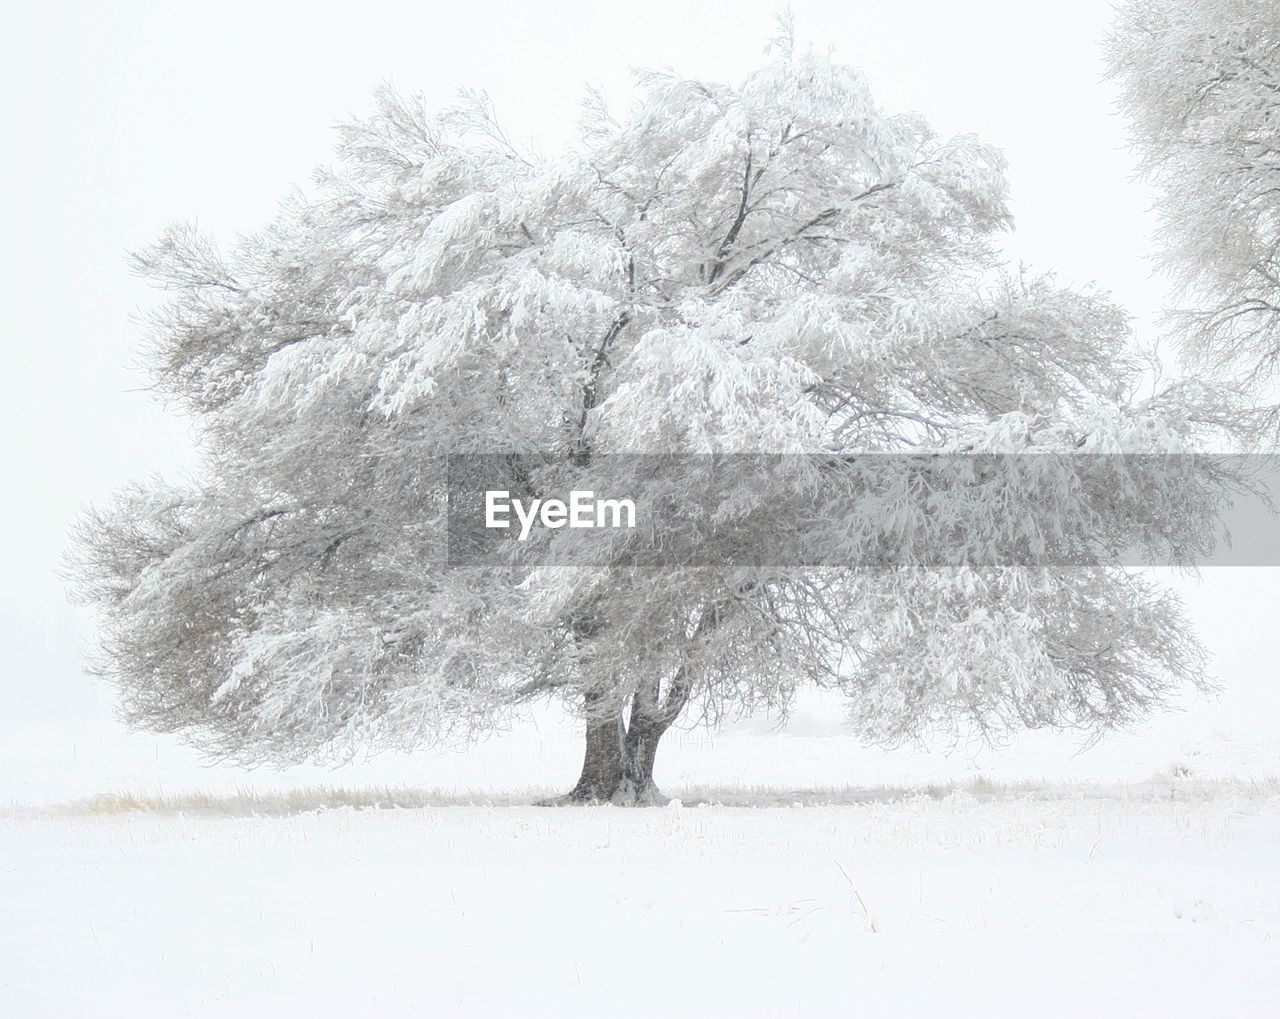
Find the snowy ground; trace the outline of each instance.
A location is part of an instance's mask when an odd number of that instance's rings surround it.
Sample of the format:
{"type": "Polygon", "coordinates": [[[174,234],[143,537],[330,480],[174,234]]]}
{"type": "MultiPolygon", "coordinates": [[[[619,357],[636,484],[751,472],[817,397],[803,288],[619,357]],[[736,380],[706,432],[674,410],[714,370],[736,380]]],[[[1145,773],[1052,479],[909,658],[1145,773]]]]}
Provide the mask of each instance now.
{"type": "Polygon", "coordinates": [[[4,863],[0,883],[0,1012],[15,1016],[641,1015],[790,1016],[1276,1016],[1280,1005],[1280,798],[1273,791],[1145,802],[1092,798],[978,800],[966,793],[847,807],[665,809],[642,811],[457,806],[414,810],[339,810],[272,818],[115,816],[9,819],[0,829],[4,863]]]}
{"type": "Polygon", "coordinates": [[[562,721],[546,715],[466,755],[383,756],[335,771],[210,769],[174,743],[96,725],[8,726],[0,739],[0,1017],[523,1015],[570,1016],[965,1016],[1268,1017],[1280,1015],[1280,781],[1280,744],[1270,711],[1222,716],[1203,708],[1085,751],[1067,735],[1035,735],[1001,751],[871,751],[842,734],[823,705],[809,704],[784,736],[751,722],[713,736],[674,732],[659,761],[658,780],[687,805],[646,811],[519,806],[573,780],[579,749],[562,721]],[[315,808],[338,785],[356,791],[330,801],[380,799],[429,804],[412,809],[315,808]],[[154,811],[125,810],[105,793],[157,797],[154,811]]]}

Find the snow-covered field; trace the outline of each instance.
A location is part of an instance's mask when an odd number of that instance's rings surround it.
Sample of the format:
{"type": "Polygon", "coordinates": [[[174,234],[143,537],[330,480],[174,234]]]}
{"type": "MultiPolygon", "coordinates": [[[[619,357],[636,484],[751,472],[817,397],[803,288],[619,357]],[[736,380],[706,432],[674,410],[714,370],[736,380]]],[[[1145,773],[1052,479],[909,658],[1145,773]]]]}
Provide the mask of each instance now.
{"type": "Polygon", "coordinates": [[[1280,797],[1274,788],[1233,790],[1207,799],[1139,801],[1094,797],[979,799],[965,792],[841,807],[610,809],[454,806],[411,810],[335,810],[270,818],[132,815],[7,819],[0,828],[0,1013],[13,1016],[643,1015],[794,1016],[1276,1016],[1280,1006],[1280,797]]]}
{"type": "Polygon", "coordinates": [[[841,735],[820,705],[810,705],[783,736],[752,722],[712,737],[674,731],[659,761],[658,780],[685,805],[663,809],[541,808],[522,804],[572,781],[579,751],[564,722],[543,716],[465,755],[384,756],[343,768],[245,772],[205,766],[176,744],[99,725],[7,728],[0,746],[0,1017],[421,1015],[672,1016],[1252,1016],[1280,1016],[1280,781],[1280,741],[1269,731],[1271,714],[1215,720],[1211,710],[1163,718],[1143,733],[1109,740],[1087,752],[1065,734],[1028,737],[1002,752],[872,751],[841,735]],[[370,801],[427,804],[407,809],[330,806],[370,801]],[[153,810],[127,809],[149,795],[153,810]]]}

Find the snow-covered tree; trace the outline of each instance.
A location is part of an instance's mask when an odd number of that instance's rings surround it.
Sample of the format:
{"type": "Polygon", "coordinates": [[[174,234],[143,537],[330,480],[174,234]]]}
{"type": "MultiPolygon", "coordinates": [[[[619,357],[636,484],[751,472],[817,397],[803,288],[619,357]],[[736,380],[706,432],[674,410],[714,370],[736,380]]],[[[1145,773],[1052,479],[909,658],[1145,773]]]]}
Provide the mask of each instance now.
{"type": "MultiPolygon", "coordinates": [[[[372,115],[343,127],[336,167],[225,256],[191,228],[175,228],[137,258],[139,267],[174,295],[156,321],[149,353],[157,388],[197,420],[206,468],[198,485],[136,485],[84,520],[77,555],[82,594],[103,610],[102,670],[119,685],[125,717],[241,760],[292,760],[370,745],[408,748],[488,731],[520,704],[555,697],[584,716],[587,751],[574,798],[650,803],[657,741],[684,711],[699,719],[768,704],[783,710],[800,682],[844,689],[866,734],[889,739],[960,724],[1109,726],[1131,720],[1184,682],[1203,682],[1202,655],[1173,597],[1119,566],[1124,541],[1149,539],[1175,560],[1201,542],[1219,496],[1194,485],[1181,513],[1164,513],[1158,475],[1108,457],[1113,508],[1105,519],[1061,475],[915,520],[912,541],[937,550],[959,527],[979,551],[1022,539],[1030,516],[1001,509],[1034,502],[1036,527],[1093,518],[1092,566],[898,561],[873,569],[738,565],[712,529],[696,562],[670,553],[681,533],[628,532],[607,555],[552,566],[506,561],[448,565],[446,457],[502,452],[528,491],[570,488],[634,454],[768,453],[830,455],[915,452],[1096,453],[1185,450],[1223,417],[1211,394],[1186,386],[1131,403],[1140,370],[1122,313],[1101,295],[1000,269],[992,239],[1009,225],[1002,157],[974,137],[938,138],[918,116],[882,113],[859,73],[783,41],[740,87],[644,73],[632,111],[616,119],[598,95],[585,103],[580,141],[558,157],[534,158],[513,145],[480,95],[439,116],[383,90],[372,115]]],[[[701,495],[709,511],[733,520],[735,541],[774,525],[787,486],[729,472],[701,495]]],[[[872,550],[898,522],[870,515],[841,540],[872,550]]]]}
{"type": "Polygon", "coordinates": [[[1157,189],[1161,223],[1159,259],[1177,287],[1178,309],[1170,315],[1191,370],[1233,382],[1246,382],[1260,399],[1271,399],[1280,374],[1280,6],[1272,0],[1128,0],[1120,9],[1109,44],[1110,75],[1120,84],[1121,108],[1128,115],[1143,174],[1157,189]]]}

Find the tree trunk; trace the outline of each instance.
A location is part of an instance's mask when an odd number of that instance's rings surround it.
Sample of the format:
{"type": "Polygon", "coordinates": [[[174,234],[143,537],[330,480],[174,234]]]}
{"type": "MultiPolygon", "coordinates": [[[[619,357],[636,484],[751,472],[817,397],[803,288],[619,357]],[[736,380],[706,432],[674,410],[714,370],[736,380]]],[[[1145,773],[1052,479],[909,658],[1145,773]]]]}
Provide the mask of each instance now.
{"type": "Polygon", "coordinates": [[[587,723],[583,767],[578,781],[570,793],[555,802],[580,803],[610,803],[622,806],[662,805],[668,801],[654,784],[653,771],[658,743],[670,724],[643,714],[637,715],[634,708],[629,726],[624,724],[620,715],[611,719],[589,718],[587,723]]]}
{"type": "MultiPolygon", "coordinates": [[[[680,715],[692,692],[693,677],[683,664],[665,684],[658,681],[639,687],[632,696],[629,719],[624,721],[621,703],[607,701],[608,694],[589,692],[584,697],[586,728],[583,769],[577,784],[567,795],[547,802],[554,804],[573,803],[611,803],[623,806],[661,805],[668,802],[653,782],[653,772],[658,744],[664,734],[680,715]]],[[[711,611],[703,614],[694,632],[693,637],[702,636],[717,624],[718,612],[711,611]]]]}
{"type": "Polygon", "coordinates": [[[622,779],[623,767],[623,734],[621,713],[600,715],[599,697],[588,694],[584,702],[587,716],[584,760],[581,775],[573,790],[564,798],[571,802],[610,802],[622,779]]]}
{"type": "Polygon", "coordinates": [[[624,805],[663,805],[669,800],[660,793],[653,780],[653,769],[658,743],[668,726],[653,718],[643,714],[637,717],[633,708],[632,718],[624,739],[621,760],[622,768],[619,782],[612,798],[613,803],[624,805]]]}
{"type": "Polygon", "coordinates": [[[569,793],[550,803],[610,803],[622,806],[662,805],[669,801],[654,784],[653,772],[658,744],[683,707],[690,691],[681,672],[663,700],[656,688],[638,692],[633,696],[629,720],[625,724],[621,710],[611,711],[604,706],[601,696],[588,694],[585,699],[586,728],[583,767],[578,782],[569,793]]]}

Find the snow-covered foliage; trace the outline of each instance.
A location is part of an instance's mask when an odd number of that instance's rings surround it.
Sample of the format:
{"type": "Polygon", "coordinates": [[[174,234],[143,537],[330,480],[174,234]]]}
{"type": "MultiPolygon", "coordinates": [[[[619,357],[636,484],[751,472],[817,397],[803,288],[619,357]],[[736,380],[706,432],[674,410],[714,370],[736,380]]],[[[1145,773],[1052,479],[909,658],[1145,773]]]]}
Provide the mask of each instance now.
{"type": "MultiPolygon", "coordinates": [[[[1001,154],[973,137],[940,138],[917,116],[882,113],[859,73],[783,41],[739,88],[647,72],[632,110],[616,118],[596,95],[585,106],[580,142],[555,158],[535,158],[512,145],[480,95],[439,116],[384,89],[372,114],[343,127],[336,168],[319,174],[315,194],[290,200],[272,225],[223,254],[190,227],[173,228],[137,264],[174,296],[156,323],[149,354],[159,389],[198,420],[208,471],[194,488],[136,487],[85,520],[78,555],[84,595],[104,610],[103,670],[119,684],[128,718],[244,759],[290,759],[372,745],[413,746],[490,729],[520,702],[554,696],[588,712],[599,752],[642,759],[688,703],[709,716],[766,703],[783,708],[802,681],[845,688],[868,735],[892,738],[971,720],[983,727],[1122,723],[1202,674],[1202,656],[1174,600],[1121,569],[1113,539],[1130,524],[1122,513],[1099,529],[1101,565],[799,570],[725,567],[630,568],[634,547],[611,565],[519,571],[498,565],[445,569],[444,456],[469,452],[540,454],[560,485],[607,453],[1183,453],[1229,419],[1229,407],[1207,388],[1186,384],[1134,402],[1142,370],[1123,315],[1105,296],[999,266],[992,239],[1010,224],[1001,154]],[[631,743],[618,744],[618,718],[629,709],[631,743]]],[[[777,492],[764,483],[734,485],[725,513],[766,521],[777,492]]],[[[1212,497],[1158,535],[1174,555],[1202,538],[1212,497]]],[[[1018,513],[984,515],[977,543],[1003,542],[1018,513]]],[[[1044,519],[1071,503],[1069,487],[1036,486],[1044,519]]],[[[1161,504],[1138,472],[1127,507],[1161,504]]]]}
{"type": "Polygon", "coordinates": [[[1162,219],[1160,261],[1178,287],[1180,308],[1171,316],[1192,370],[1252,384],[1263,397],[1280,378],[1280,132],[1280,6],[1272,0],[1130,0],[1121,7],[1109,45],[1110,73],[1121,85],[1121,107],[1128,117],[1144,175],[1157,188],[1162,219]]]}

